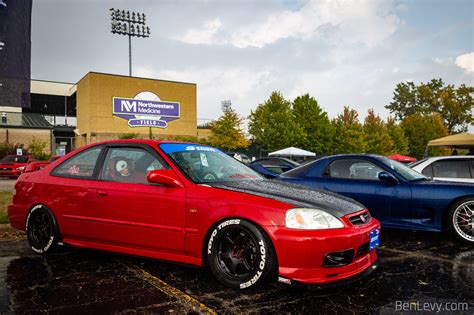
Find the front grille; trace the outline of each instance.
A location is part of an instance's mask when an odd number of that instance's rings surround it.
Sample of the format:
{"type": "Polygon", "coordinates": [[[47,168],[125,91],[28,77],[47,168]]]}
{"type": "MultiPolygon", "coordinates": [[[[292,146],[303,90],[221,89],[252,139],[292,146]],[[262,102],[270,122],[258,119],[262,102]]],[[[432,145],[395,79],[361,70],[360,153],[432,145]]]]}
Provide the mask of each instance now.
{"type": "Polygon", "coordinates": [[[349,221],[353,224],[351,225],[363,225],[369,223],[371,218],[370,214],[368,211],[364,211],[366,212],[349,217],[349,221]]]}
{"type": "Polygon", "coordinates": [[[331,253],[327,254],[324,260],[323,266],[326,267],[337,267],[344,266],[351,263],[353,261],[354,255],[354,251],[353,249],[349,249],[344,251],[331,253]]]}
{"type": "Polygon", "coordinates": [[[357,252],[356,257],[359,257],[368,254],[370,251],[370,246],[368,241],[367,243],[363,244],[358,248],[357,252]]]}

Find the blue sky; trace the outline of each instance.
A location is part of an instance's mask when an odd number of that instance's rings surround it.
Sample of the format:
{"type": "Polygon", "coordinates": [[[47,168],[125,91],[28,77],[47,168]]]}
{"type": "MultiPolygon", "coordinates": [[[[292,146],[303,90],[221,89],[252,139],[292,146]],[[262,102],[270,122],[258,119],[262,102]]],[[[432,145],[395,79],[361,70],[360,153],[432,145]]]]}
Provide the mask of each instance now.
{"type": "Polygon", "coordinates": [[[214,119],[220,115],[220,101],[230,99],[238,112],[245,117],[275,89],[290,99],[305,93],[313,95],[332,118],[346,105],[355,107],[363,118],[369,108],[374,108],[383,118],[389,114],[384,107],[391,99],[395,85],[399,82],[410,80],[418,83],[441,77],[446,83],[474,85],[474,0],[430,1],[308,0],[304,1],[196,0],[159,1],[145,0],[124,1],[72,0],[35,0],[33,8],[32,41],[32,76],[37,79],[76,82],[88,71],[96,71],[121,74],[128,74],[128,44],[126,38],[110,34],[109,7],[146,12],[152,32],[151,38],[134,40],[133,49],[134,75],[155,78],[198,83],[198,118],[214,119]]]}

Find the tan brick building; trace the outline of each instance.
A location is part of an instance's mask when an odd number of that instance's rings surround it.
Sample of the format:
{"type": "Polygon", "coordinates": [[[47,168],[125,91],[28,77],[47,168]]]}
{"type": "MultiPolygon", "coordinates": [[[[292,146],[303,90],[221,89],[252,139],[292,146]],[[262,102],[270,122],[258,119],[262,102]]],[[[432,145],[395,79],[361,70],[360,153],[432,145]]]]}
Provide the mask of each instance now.
{"type": "Polygon", "coordinates": [[[77,83],[77,115],[76,146],[109,139],[115,139],[124,134],[135,133],[144,138],[149,137],[150,129],[155,138],[164,138],[168,136],[198,136],[197,123],[196,96],[196,84],[114,75],[90,72],[77,83]],[[156,114],[148,114],[132,115],[133,113],[125,115],[114,114],[114,98],[119,98],[132,104],[136,100],[143,103],[154,102],[159,105],[159,102],[171,102],[178,107],[179,116],[168,122],[163,126],[151,126],[145,122],[150,121],[155,122],[164,118],[156,114]],[[144,126],[135,126],[128,121],[131,119],[138,124],[144,122],[144,126]]]}
{"type": "Polygon", "coordinates": [[[23,144],[26,149],[34,138],[46,141],[53,155],[57,153],[58,148],[63,148],[68,152],[83,145],[109,139],[116,139],[126,135],[135,134],[140,138],[150,138],[150,132],[154,139],[172,138],[176,136],[206,138],[210,136],[210,129],[197,128],[197,86],[193,83],[179,82],[90,72],[76,83],[57,82],[38,80],[31,80],[31,108],[0,106],[0,113],[6,116],[6,122],[0,125],[0,143],[23,144]]]}

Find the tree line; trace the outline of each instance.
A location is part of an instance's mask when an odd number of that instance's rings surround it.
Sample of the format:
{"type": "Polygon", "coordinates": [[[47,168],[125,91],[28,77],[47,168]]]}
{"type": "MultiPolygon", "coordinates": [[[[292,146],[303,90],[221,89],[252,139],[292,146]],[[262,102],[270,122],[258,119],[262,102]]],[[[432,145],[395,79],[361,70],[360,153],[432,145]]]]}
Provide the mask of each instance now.
{"type": "MultiPolygon", "coordinates": [[[[292,100],[288,100],[280,92],[274,91],[267,100],[256,107],[248,118],[248,130],[250,141],[246,138],[242,128],[243,119],[232,109],[227,110],[220,118],[209,125],[213,132],[209,142],[213,145],[228,150],[245,147],[252,142],[268,152],[291,146],[295,146],[314,152],[318,155],[325,155],[343,153],[370,153],[384,155],[396,153],[404,154],[419,158],[423,156],[428,141],[454,133],[466,131],[469,124],[474,122],[471,111],[474,104],[473,99],[474,88],[462,85],[457,88],[452,85],[447,85],[440,79],[434,79],[429,82],[416,85],[412,82],[400,83],[396,86],[392,100],[386,107],[393,116],[384,120],[371,108],[363,121],[359,117],[359,113],[353,108],[345,106],[343,112],[331,120],[316,99],[308,94],[301,95],[292,100]]],[[[431,154],[440,154],[443,152],[439,151],[431,154]]]]}

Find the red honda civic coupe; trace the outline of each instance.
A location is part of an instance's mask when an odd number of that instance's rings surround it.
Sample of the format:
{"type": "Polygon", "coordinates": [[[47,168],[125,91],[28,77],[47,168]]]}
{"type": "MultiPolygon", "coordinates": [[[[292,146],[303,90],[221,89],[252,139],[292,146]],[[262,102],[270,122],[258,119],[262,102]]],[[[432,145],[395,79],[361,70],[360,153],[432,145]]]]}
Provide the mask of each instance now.
{"type": "Polygon", "coordinates": [[[201,266],[208,265],[215,277],[223,284],[232,288],[245,289],[268,280],[277,280],[289,284],[334,285],[361,278],[376,269],[380,225],[361,204],[345,197],[322,191],[265,179],[248,167],[213,147],[190,143],[164,142],[148,140],[119,140],[99,143],[83,147],[37,171],[22,174],[16,184],[12,203],[8,208],[10,223],[15,228],[27,231],[27,239],[33,251],[43,254],[49,252],[58,244],[65,243],[73,246],[154,258],[201,266]]]}

